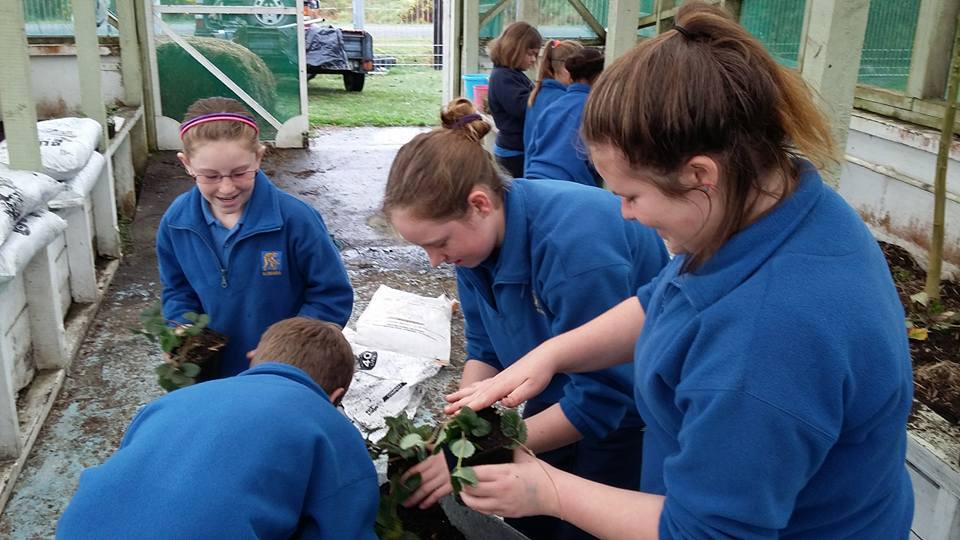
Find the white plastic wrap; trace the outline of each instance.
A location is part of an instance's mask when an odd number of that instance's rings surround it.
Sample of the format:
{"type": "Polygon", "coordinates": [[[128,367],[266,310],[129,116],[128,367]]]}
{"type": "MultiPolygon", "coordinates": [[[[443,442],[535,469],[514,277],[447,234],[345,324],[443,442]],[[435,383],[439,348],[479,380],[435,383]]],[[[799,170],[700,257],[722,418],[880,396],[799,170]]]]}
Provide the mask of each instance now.
{"type": "Polygon", "coordinates": [[[0,245],[4,242],[13,230],[18,221],[35,210],[44,209],[47,203],[65,188],[62,184],[45,175],[33,172],[4,169],[0,168],[0,245]]]}
{"type": "MultiPolygon", "coordinates": [[[[37,122],[38,134],[41,150],[41,159],[44,173],[57,180],[67,180],[75,176],[88,162],[92,153],[96,149],[102,135],[102,129],[99,123],[90,118],[61,118],[37,122]]],[[[0,144],[0,164],[5,165],[10,163],[7,142],[3,140],[0,144]]]]}

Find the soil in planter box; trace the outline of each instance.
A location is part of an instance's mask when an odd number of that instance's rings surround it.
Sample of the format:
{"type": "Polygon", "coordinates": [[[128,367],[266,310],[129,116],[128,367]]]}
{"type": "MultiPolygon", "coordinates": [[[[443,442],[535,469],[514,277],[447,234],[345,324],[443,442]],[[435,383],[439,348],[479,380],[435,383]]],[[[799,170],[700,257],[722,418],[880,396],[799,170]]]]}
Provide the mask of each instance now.
{"type": "MultiPolygon", "coordinates": [[[[953,424],[960,424],[960,328],[939,329],[929,328],[926,340],[910,339],[909,343],[914,370],[915,397],[953,424]]],[[[879,242],[886,257],[901,301],[908,316],[924,308],[911,300],[910,296],[924,291],[926,273],[904,249],[892,244],[879,242]]],[[[944,280],[941,284],[941,304],[944,311],[960,312],[960,284],[944,280]]]]}
{"type": "Polygon", "coordinates": [[[200,374],[196,377],[197,383],[213,379],[218,377],[221,351],[227,342],[227,337],[205,327],[200,335],[188,337],[181,346],[174,353],[184,355],[183,361],[197,364],[201,369],[200,374]]]}
{"type": "MultiPolygon", "coordinates": [[[[397,513],[403,525],[404,530],[415,535],[421,540],[465,540],[465,536],[456,528],[452,524],[438,503],[424,510],[415,507],[409,508],[398,506],[397,513]]],[[[413,465],[412,461],[402,463],[390,463],[388,467],[388,475],[392,476],[396,470],[405,470],[413,465]]],[[[387,496],[390,485],[389,482],[380,485],[381,497],[387,496]]]]}

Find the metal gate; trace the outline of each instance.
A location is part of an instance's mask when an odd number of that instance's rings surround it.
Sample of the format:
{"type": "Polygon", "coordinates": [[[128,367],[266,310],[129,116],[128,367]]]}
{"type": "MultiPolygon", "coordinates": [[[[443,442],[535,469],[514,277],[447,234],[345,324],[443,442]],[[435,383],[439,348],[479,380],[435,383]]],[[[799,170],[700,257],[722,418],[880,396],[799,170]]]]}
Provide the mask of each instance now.
{"type": "Polygon", "coordinates": [[[182,0],[145,0],[146,26],[157,142],[160,149],[180,149],[178,128],[187,107],[197,99],[219,96],[237,99],[246,105],[256,117],[263,140],[272,142],[279,147],[303,147],[309,127],[305,61],[303,0],[201,0],[195,5],[181,5],[182,0]]]}

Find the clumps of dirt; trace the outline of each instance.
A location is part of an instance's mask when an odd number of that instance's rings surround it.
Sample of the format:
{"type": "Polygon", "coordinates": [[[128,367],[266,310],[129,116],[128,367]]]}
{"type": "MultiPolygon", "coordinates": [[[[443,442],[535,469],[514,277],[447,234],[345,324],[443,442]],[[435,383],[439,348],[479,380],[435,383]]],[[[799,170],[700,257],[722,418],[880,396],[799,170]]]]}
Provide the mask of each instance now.
{"type": "Polygon", "coordinates": [[[925,286],[926,273],[906,250],[893,244],[880,242],[908,320],[914,328],[926,330],[916,334],[909,341],[912,360],[914,368],[915,397],[954,425],[960,425],[960,324],[944,318],[945,314],[960,313],[960,283],[945,280],[941,284],[939,305],[924,307],[910,297],[923,291],[925,286]]]}

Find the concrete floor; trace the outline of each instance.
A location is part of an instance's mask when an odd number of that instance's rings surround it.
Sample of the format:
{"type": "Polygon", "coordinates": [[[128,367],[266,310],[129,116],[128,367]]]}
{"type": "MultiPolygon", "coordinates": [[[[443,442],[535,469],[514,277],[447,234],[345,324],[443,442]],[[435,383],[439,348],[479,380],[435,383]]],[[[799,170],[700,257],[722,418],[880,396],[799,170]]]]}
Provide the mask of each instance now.
{"type": "MultiPolygon", "coordinates": [[[[138,323],[138,313],[160,297],[153,236],[163,212],[176,195],[193,186],[173,153],[159,153],[151,157],[123,262],[20,477],[0,521],[0,537],[16,539],[52,538],[57,520],[75,490],[81,470],[101,463],[113,453],[133,415],[146,403],[162,394],[152,369],[162,360],[158,350],[143,338],[130,333],[138,323]]],[[[392,236],[382,217],[377,214],[389,166],[399,146],[423,130],[419,128],[360,128],[322,130],[314,134],[309,151],[274,151],[265,160],[263,169],[280,187],[310,203],[321,212],[330,231],[344,244],[343,256],[356,292],[354,319],[362,312],[379,283],[429,296],[456,292],[451,269],[430,270],[423,252],[392,236]]],[[[463,362],[462,320],[456,315],[453,325],[452,364],[428,382],[427,396],[418,415],[425,423],[438,413],[443,394],[453,389],[463,362]]]]}

